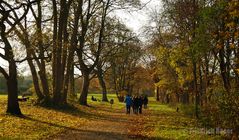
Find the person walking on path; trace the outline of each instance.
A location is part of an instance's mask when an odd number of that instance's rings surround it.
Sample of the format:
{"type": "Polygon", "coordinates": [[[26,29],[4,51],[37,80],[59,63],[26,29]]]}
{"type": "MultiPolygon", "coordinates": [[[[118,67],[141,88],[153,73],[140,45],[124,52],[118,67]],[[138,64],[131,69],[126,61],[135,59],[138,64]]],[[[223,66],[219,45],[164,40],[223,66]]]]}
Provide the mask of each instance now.
{"type": "Polygon", "coordinates": [[[132,101],[131,97],[127,94],[125,99],[126,107],[126,114],[130,114],[130,109],[132,102],[132,101]]]}
{"type": "Polygon", "coordinates": [[[139,110],[139,114],[142,114],[142,109],[143,101],[143,97],[141,96],[139,96],[138,99],[139,110]]]}
{"type": "Polygon", "coordinates": [[[132,103],[133,113],[137,114],[136,113],[136,96],[134,95],[132,99],[132,103]]]}
{"type": "Polygon", "coordinates": [[[143,100],[144,107],[146,110],[148,102],[148,98],[146,94],[143,100]]]}
{"type": "Polygon", "coordinates": [[[134,98],[134,104],[135,110],[134,108],[134,113],[137,114],[139,113],[139,98],[140,97],[136,96],[134,98]]]}

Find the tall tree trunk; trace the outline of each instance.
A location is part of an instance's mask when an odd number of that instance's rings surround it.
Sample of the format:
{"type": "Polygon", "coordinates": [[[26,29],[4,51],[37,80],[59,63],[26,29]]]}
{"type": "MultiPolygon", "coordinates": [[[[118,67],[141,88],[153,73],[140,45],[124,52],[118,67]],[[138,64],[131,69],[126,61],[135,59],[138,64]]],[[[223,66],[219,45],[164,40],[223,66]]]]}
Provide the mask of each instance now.
{"type": "Polygon", "coordinates": [[[74,73],[74,65],[72,65],[73,67],[71,70],[71,73],[69,75],[69,87],[68,85],[69,89],[68,87],[68,92],[70,96],[70,98],[75,99],[77,98],[77,94],[75,92],[75,86],[74,73]]]}
{"type": "Polygon", "coordinates": [[[195,115],[197,119],[199,116],[199,106],[198,108],[199,102],[198,88],[197,85],[197,65],[195,61],[193,61],[193,73],[194,83],[194,87],[195,101],[195,115]]]}
{"type": "Polygon", "coordinates": [[[43,68],[43,69],[39,71],[39,76],[41,80],[41,82],[43,93],[45,97],[45,99],[47,102],[50,98],[49,92],[49,88],[48,81],[45,69],[45,66],[41,68],[43,68]]]}
{"type": "Polygon", "coordinates": [[[207,104],[208,100],[207,90],[209,85],[210,85],[210,79],[208,78],[209,74],[209,60],[207,56],[207,55],[204,56],[205,62],[205,68],[204,75],[205,73],[204,78],[204,82],[205,80],[204,87],[205,85],[204,89],[204,93],[205,97],[204,95],[204,100],[205,106],[207,104]]]}
{"type": "Polygon", "coordinates": [[[159,88],[160,87],[156,86],[156,101],[159,101],[159,88]]]}
{"type": "Polygon", "coordinates": [[[56,76],[57,68],[56,62],[57,60],[56,61],[57,53],[57,35],[58,19],[58,15],[57,4],[56,0],[52,0],[53,10],[53,44],[52,48],[53,46],[52,53],[52,81],[53,95],[57,94],[56,93],[56,80],[57,74],[56,76]]]}
{"type": "Polygon", "coordinates": [[[230,90],[230,83],[227,76],[226,64],[224,60],[224,48],[221,48],[219,51],[220,65],[221,74],[223,81],[224,87],[227,91],[228,93],[230,90]]]}
{"type": "MultiPolygon", "coordinates": [[[[68,41],[67,25],[69,10],[69,8],[72,2],[72,0],[67,1],[65,0],[61,0],[60,3],[60,9],[59,18],[58,20],[57,8],[55,5],[53,8],[54,25],[53,44],[53,92],[53,102],[55,105],[62,104],[61,102],[62,100],[64,105],[66,100],[65,101],[64,89],[65,68],[67,55],[67,46],[69,42],[68,41]]],[[[56,5],[56,0],[52,0],[54,5],[55,3],[56,5]]],[[[67,85],[65,85],[65,86],[69,86],[67,85]]]]}
{"type": "Polygon", "coordinates": [[[106,85],[104,80],[103,71],[101,67],[101,65],[100,67],[98,63],[97,68],[97,76],[102,89],[102,101],[108,102],[107,94],[107,90],[106,85]]]}
{"type": "MultiPolygon", "coordinates": [[[[8,76],[5,76],[7,81],[8,93],[8,98],[7,113],[9,113],[15,115],[22,115],[19,105],[18,100],[18,91],[17,74],[17,68],[16,63],[14,59],[14,56],[12,47],[10,43],[7,38],[5,33],[6,27],[4,23],[4,22],[8,17],[8,13],[4,13],[0,21],[1,33],[0,31],[1,38],[5,46],[5,48],[4,49],[6,58],[9,64],[9,72],[8,76]]],[[[6,72],[5,75],[7,75],[6,72]]]]}
{"type": "Polygon", "coordinates": [[[41,0],[38,0],[37,3],[38,18],[37,16],[36,20],[37,32],[38,36],[37,41],[37,45],[39,49],[40,62],[38,66],[39,68],[39,75],[41,82],[43,94],[45,95],[45,100],[47,100],[48,101],[50,97],[49,92],[48,79],[47,81],[46,68],[44,54],[43,40],[42,25],[42,9],[41,0]]]}
{"type": "Polygon", "coordinates": [[[9,67],[9,76],[7,80],[8,94],[8,100],[7,113],[9,113],[15,115],[22,115],[19,105],[18,100],[18,90],[17,73],[17,67],[14,58],[14,56],[12,48],[9,42],[5,36],[5,34],[2,38],[5,44],[6,50],[5,48],[5,53],[8,59],[9,67]]]}
{"type": "Polygon", "coordinates": [[[83,74],[83,83],[81,93],[79,100],[79,103],[82,105],[87,105],[87,98],[89,86],[90,83],[89,72],[85,72],[81,73],[83,74]]]}
{"type": "Polygon", "coordinates": [[[199,90],[198,99],[198,103],[202,106],[203,105],[203,101],[202,98],[204,93],[202,92],[204,91],[203,88],[203,78],[202,73],[201,60],[198,67],[199,71],[199,90]]]}
{"type": "Polygon", "coordinates": [[[38,101],[40,101],[44,99],[44,96],[41,91],[38,78],[36,70],[34,65],[32,61],[33,60],[27,60],[28,62],[28,64],[30,68],[32,76],[33,83],[36,94],[38,98],[38,101]]]}
{"type": "Polygon", "coordinates": [[[16,65],[14,61],[15,60],[13,60],[9,62],[9,78],[7,79],[8,95],[8,100],[7,113],[9,113],[15,115],[22,115],[19,105],[18,100],[18,87],[17,78],[16,65]]]}

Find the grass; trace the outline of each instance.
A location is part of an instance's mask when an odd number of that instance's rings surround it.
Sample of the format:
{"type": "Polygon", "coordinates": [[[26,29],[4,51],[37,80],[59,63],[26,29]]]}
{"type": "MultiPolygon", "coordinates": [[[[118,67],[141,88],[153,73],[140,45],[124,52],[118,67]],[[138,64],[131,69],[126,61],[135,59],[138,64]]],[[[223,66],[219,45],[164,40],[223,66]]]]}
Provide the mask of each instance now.
{"type": "MultiPolygon", "coordinates": [[[[178,113],[175,109],[163,104],[154,101],[154,98],[149,98],[149,103],[148,110],[144,111],[145,115],[143,117],[132,115],[127,116],[123,114],[125,107],[125,103],[118,102],[117,98],[115,94],[109,94],[107,99],[114,99],[114,103],[112,109],[109,103],[105,102],[95,101],[91,101],[91,96],[94,96],[96,99],[101,100],[103,96],[100,94],[89,94],[88,99],[88,103],[91,107],[86,107],[75,104],[75,108],[70,108],[67,110],[55,110],[41,107],[33,105],[31,101],[23,102],[20,103],[21,110],[26,117],[22,118],[11,116],[5,114],[7,97],[6,95],[0,95],[0,139],[36,139],[49,138],[54,135],[64,132],[66,130],[77,130],[81,127],[85,125],[93,120],[98,122],[102,121],[108,112],[111,116],[117,116],[117,112],[118,113],[122,114],[122,117],[127,117],[128,121],[135,117],[139,119],[138,124],[143,125],[143,130],[140,130],[140,133],[145,133],[142,131],[146,131],[148,137],[154,139],[161,139],[170,140],[177,139],[181,140],[188,139],[193,139],[197,140],[202,139],[222,139],[218,136],[211,136],[201,133],[200,127],[195,119],[187,116],[180,112],[178,113]],[[141,123],[143,120],[143,124],[141,123]]],[[[130,131],[136,131],[137,127],[130,131]]]]}
{"type": "MultiPolygon", "coordinates": [[[[121,102],[119,102],[116,95],[114,94],[108,94],[107,97],[109,101],[112,99],[114,100],[114,104],[112,106],[113,109],[120,109],[125,107],[125,104],[121,102]]],[[[103,105],[107,104],[105,105],[110,105],[109,103],[105,102],[93,101],[92,102],[91,98],[93,95],[96,99],[101,101],[102,99],[102,94],[94,94],[92,93],[88,95],[88,104],[92,105],[99,104],[103,105]]]]}
{"type": "MultiPolygon", "coordinates": [[[[5,115],[7,100],[7,95],[0,95],[0,139],[39,139],[48,137],[52,135],[57,134],[65,130],[72,130],[76,129],[80,126],[84,125],[85,122],[89,121],[89,118],[93,118],[96,113],[95,108],[96,105],[105,108],[110,107],[110,103],[96,102],[91,101],[91,97],[92,95],[98,99],[101,99],[99,94],[90,94],[88,97],[88,102],[91,107],[86,107],[78,105],[74,108],[69,110],[57,110],[35,106],[33,105],[31,101],[24,102],[20,102],[20,106],[22,113],[27,117],[23,118],[16,117],[9,115],[5,115]]],[[[119,109],[123,107],[123,103],[119,103],[116,99],[116,96],[109,94],[108,98],[110,99],[113,98],[115,102],[112,108],[119,109]]],[[[97,118],[97,116],[94,117],[97,118]]]]}
{"type": "Polygon", "coordinates": [[[83,125],[85,120],[84,118],[76,117],[73,115],[69,113],[62,111],[43,108],[38,106],[34,106],[31,102],[26,102],[20,103],[21,109],[23,113],[26,117],[22,118],[12,116],[8,115],[5,114],[6,106],[6,101],[4,96],[0,96],[0,106],[5,106],[2,108],[0,108],[0,138],[3,139],[38,139],[49,136],[50,135],[58,133],[64,130],[65,129],[77,129],[76,124],[79,125],[83,125]]]}
{"type": "Polygon", "coordinates": [[[152,131],[151,136],[157,139],[176,140],[183,140],[187,139],[189,140],[193,139],[196,140],[205,139],[210,140],[214,140],[223,139],[219,136],[210,136],[204,133],[201,128],[196,119],[192,118],[187,115],[186,115],[181,112],[176,112],[176,109],[169,107],[168,105],[160,104],[157,102],[152,98],[150,98],[150,102],[149,107],[153,112],[151,116],[150,120],[155,120],[154,122],[146,124],[152,127],[153,126],[154,127],[154,131],[152,131]]]}
{"type": "Polygon", "coordinates": [[[7,95],[1,95],[0,93],[0,99],[2,100],[7,99],[7,95]]]}

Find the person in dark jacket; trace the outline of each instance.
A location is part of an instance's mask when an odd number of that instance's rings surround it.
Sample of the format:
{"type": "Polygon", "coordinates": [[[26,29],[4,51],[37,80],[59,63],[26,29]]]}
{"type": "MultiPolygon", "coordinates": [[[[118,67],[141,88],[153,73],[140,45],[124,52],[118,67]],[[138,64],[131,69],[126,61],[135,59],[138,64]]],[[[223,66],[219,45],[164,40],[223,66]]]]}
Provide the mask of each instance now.
{"type": "Polygon", "coordinates": [[[142,114],[142,109],[143,101],[143,97],[141,96],[138,97],[138,102],[139,114],[142,114]]]}
{"type": "Polygon", "coordinates": [[[148,102],[148,98],[147,95],[146,95],[143,100],[144,107],[146,110],[148,102]]]}
{"type": "Polygon", "coordinates": [[[140,110],[139,111],[140,108],[140,96],[135,96],[135,102],[134,100],[135,104],[135,114],[141,113],[139,112],[140,110]]]}
{"type": "Polygon", "coordinates": [[[132,100],[130,96],[128,95],[127,94],[125,99],[126,107],[126,114],[130,114],[130,108],[132,104],[132,100]]]}
{"type": "Polygon", "coordinates": [[[136,113],[136,96],[133,96],[132,101],[132,103],[133,113],[137,114],[136,113]]]}

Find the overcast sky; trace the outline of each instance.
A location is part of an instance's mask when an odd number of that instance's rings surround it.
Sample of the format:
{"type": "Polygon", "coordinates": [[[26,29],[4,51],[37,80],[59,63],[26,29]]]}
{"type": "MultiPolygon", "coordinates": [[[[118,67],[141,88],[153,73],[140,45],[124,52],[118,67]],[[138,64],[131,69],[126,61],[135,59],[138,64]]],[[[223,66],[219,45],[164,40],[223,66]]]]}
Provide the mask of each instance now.
{"type": "Polygon", "coordinates": [[[136,10],[132,12],[130,12],[126,10],[122,10],[116,11],[116,13],[123,22],[133,31],[138,35],[142,33],[142,27],[148,24],[153,24],[151,23],[150,22],[150,13],[155,9],[159,10],[160,9],[162,8],[161,1],[162,0],[141,0],[142,4],[144,7],[140,10],[136,10]]]}

